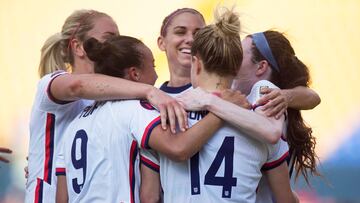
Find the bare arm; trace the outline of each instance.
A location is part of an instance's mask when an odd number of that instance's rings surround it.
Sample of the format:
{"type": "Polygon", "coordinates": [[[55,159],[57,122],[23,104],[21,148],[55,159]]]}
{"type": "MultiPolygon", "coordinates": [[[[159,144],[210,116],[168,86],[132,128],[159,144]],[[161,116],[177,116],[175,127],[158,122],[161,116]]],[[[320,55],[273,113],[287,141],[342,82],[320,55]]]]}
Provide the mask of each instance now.
{"type": "Polygon", "coordinates": [[[163,154],[176,161],[184,161],[188,159],[201,149],[202,147],[215,132],[221,127],[222,121],[217,117],[211,113],[210,113],[193,126],[184,132],[180,132],[175,135],[168,130],[162,130],[159,126],[155,127],[151,133],[149,140],[149,146],[153,149],[163,154]]]}
{"type": "Polygon", "coordinates": [[[281,136],[284,123],[284,116],[277,120],[273,117],[269,117],[265,116],[261,106],[255,109],[255,112],[238,106],[234,104],[221,99],[213,96],[213,98],[207,106],[207,109],[226,121],[236,127],[241,131],[250,136],[263,142],[274,144],[279,140],[281,136]]]}
{"type": "Polygon", "coordinates": [[[56,196],[56,203],[67,203],[68,201],[68,196],[66,180],[66,176],[62,175],[58,176],[57,175],[57,179],[56,196]]]}
{"type": "Polygon", "coordinates": [[[280,115],[284,113],[288,107],[300,110],[306,110],[315,108],[316,106],[320,104],[321,100],[318,94],[314,90],[301,86],[299,86],[292,89],[281,89],[263,88],[261,93],[266,94],[258,100],[256,104],[262,104],[266,103],[264,108],[266,115],[280,117],[280,115]]]}
{"type": "Polygon", "coordinates": [[[189,91],[181,95],[177,98],[185,107],[187,109],[206,109],[218,116],[222,119],[236,127],[241,131],[263,142],[274,144],[280,139],[283,127],[284,118],[277,120],[273,117],[269,117],[265,116],[262,107],[257,108],[255,112],[247,109],[245,109],[251,105],[247,102],[245,95],[238,91],[230,90],[223,91],[220,98],[204,91],[200,88],[196,88],[195,90],[189,91]],[[237,105],[232,104],[236,102],[237,105]]]}
{"type": "Polygon", "coordinates": [[[298,201],[296,197],[293,193],[290,186],[290,181],[288,171],[288,167],[286,161],[279,166],[275,168],[268,171],[266,171],[265,176],[267,179],[269,183],[269,185],[273,193],[277,203],[297,203],[298,201]]]}
{"type": "Polygon", "coordinates": [[[161,200],[161,189],[160,178],[159,173],[154,171],[146,166],[142,164],[141,165],[141,175],[140,196],[140,202],[143,203],[159,203],[161,200]]]}
{"type": "Polygon", "coordinates": [[[52,95],[57,99],[63,101],[72,101],[80,99],[101,100],[129,99],[140,98],[146,99],[160,111],[162,123],[162,126],[165,130],[167,118],[169,119],[171,128],[174,133],[176,124],[174,120],[177,120],[182,130],[186,130],[187,126],[186,112],[175,100],[160,90],[150,85],[131,81],[129,80],[98,74],[64,74],[55,78],[52,83],[50,89],[52,95]]]}

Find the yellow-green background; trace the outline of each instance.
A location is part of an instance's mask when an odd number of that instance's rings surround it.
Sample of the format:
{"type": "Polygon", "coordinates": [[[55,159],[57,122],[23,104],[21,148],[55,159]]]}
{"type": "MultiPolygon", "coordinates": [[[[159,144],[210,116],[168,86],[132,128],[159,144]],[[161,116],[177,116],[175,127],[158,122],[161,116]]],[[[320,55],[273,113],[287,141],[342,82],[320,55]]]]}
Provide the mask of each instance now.
{"type": "MultiPolygon", "coordinates": [[[[241,0],[235,1],[187,0],[116,0],[55,0],[0,0],[0,92],[1,96],[0,105],[0,146],[6,146],[12,148],[14,152],[11,156],[6,156],[11,159],[12,179],[12,187],[21,192],[24,188],[25,181],[22,170],[26,163],[25,158],[28,148],[29,133],[28,128],[29,116],[38,78],[37,71],[41,47],[46,38],[59,31],[66,17],[76,9],[94,9],[105,12],[112,16],[119,26],[120,33],[137,37],[143,40],[153,51],[159,76],[157,86],[168,78],[168,74],[165,55],[157,48],[156,41],[161,23],[163,18],[175,9],[183,7],[194,7],[203,13],[208,24],[212,22],[212,14],[215,7],[220,4],[229,6],[236,4],[237,11],[241,14],[243,35],[272,28],[286,32],[296,51],[298,57],[310,67],[313,82],[311,87],[321,95],[322,102],[316,109],[302,113],[307,122],[312,126],[318,142],[316,150],[323,161],[359,126],[360,96],[360,70],[358,66],[360,55],[360,1],[356,0],[241,0]]],[[[3,169],[8,166],[1,164],[0,173],[4,173],[3,169]]]]}

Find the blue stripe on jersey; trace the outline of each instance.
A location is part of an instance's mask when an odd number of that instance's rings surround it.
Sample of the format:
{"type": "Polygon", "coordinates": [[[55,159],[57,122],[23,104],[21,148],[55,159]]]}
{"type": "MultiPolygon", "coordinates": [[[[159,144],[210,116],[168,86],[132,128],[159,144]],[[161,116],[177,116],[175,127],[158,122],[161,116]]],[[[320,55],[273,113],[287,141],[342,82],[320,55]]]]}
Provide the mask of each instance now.
{"type": "Polygon", "coordinates": [[[158,165],[154,163],[150,160],[145,157],[141,156],[141,163],[145,166],[149,168],[158,173],[159,173],[159,165],[158,165]]]}
{"type": "Polygon", "coordinates": [[[37,184],[35,190],[35,198],[34,202],[37,203],[42,203],[43,201],[42,202],[43,196],[43,180],[42,180],[38,178],[37,179],[37,184]]]}
{"type": "Polygon", "coordinates": [[[66,173],[65,168],[56,168],[56,176],[58,176],[62,175],[66,176],[66,173]]]}
{"type": "Polygon", "coordinates": [[[49,99],[58,104],[62,104],[60,105],[67,104],[72,102],[74,101],[65,101],[59,100],[54,97],[51,92],[51,85],[55,78],[56,78],[61,75],[62,75],[64,74],[60,74],[56,75],[55,73],[55,76],[51,79],[49,83],[46,92],[47,90],[47,94],[49,98],[49,99]]]}
{"type": "Polygon", "coordinates": [[[161,116],[157,117],[152,121],[150,123],[145,129],[144,133],[143,134],[141,143],[141,147],[146,149],[150,149],[150,146],[148,145],[149,139],[150,136],[152,131],[156,126],[160,124],[161,120],[160,117],[161,116]]]}
{"type": "Polygon", "coordinates": [[[167,93],[174,94],[180,93],[189,88],[192,86],[191,83],[187,84],[183,86],[177,87],[169,87],[168,85],[168,81],[167,81],[161,85],[160,90],[161,90],[167,93]]]}
{"type": "MultiPolygon", "coordinates": [[[[136,141],[133,141],[131,145],[130,152],[130,157],[129,172],[130,190],[130,199],[131,203],[134,203],[135,201],[134,195],[135,189],[135,163],[138,152],[137,143],[136,141]]],[[[121,192],[123,191],[118,191],[121,192]]]]}
{"type": "Polygon", "coordinates": [[[45,158],[44,175],[43,180],[48,183],[51,184],[52,177],[53,155],[54,157],[54,142],[55,122],[55,115],[50,113],[47,114],[46,127],[45,146],[45,158]]]}

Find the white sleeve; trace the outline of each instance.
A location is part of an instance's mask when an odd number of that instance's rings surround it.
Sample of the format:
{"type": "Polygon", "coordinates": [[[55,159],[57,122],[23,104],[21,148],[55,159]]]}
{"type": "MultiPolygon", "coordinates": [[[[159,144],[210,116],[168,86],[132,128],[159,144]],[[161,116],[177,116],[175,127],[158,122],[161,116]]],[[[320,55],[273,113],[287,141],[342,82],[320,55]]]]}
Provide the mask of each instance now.
{"type": "Polygon", "coordinates": [[[253,85],[253,86],[250,93],[247,97],[248,101],[253,105],[253,108],[255,108],[258,106],[254,106],[257,100],[261,98],[264,95],[260,93],[261,88],[265,87],[272,88],[277,88],[278,90],[278,87],[269,81],[267,80],[261,80],[257,82],[253,85]]]}
{"type": "Polygon", "coordinates": [[[159,157],[157,153],[157,152],[153,151],[155,150],[140,149],[140,158],[142,165],[143,165],[159,173],[160,165],[159,157]]]}
{"type": "Polygon", "coordinates": [[[133,117],[130,122],[130,128],[132,136],[137,140],[140,145],[140,148],[150,149],[149,145],[148,144],[149,138],[153,129],[158,125],[161,123],[160,114],[155,108],[151,106],[151,104],[143,100],[139,101],[133,101],[138,103],[134,106],[133,112],[134,111],[133,117]]]}
{"type": "Polygon", "coordinates": [[[287,142],[286,142],[282,139],[280,139],[276,144],[272,145],[268,144],[268,148],[269,156],[267,162],[263,165],[262,170],[270,170],[279,166],[280,165],[289,158],[289,150],[287,142]]]}
{"type": "Polygon", "coordinates": [[[55,98],[51,93],[50,88],[52,83],[55,78],[61,75],[66,74],[70,74],[64,71],[56,71],[56,72],[49,74],[48,74],[41,78],[38,84],[38,88],[36,98],[37,96],[36,100],[40,101],[39,104],[38,108],[41,110],[49,112],[54,112],[61,105],[71,103],[71,101],[62,101],[55,98]]]}

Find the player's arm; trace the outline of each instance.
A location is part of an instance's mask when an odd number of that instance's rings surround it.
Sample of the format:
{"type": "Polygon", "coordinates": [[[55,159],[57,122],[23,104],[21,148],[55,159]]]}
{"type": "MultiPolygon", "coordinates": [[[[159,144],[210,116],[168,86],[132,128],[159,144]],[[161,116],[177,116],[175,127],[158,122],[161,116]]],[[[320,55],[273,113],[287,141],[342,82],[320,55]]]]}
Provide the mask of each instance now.
{"type": "Polygon", "coordinates": [[[72,101],[80,99],[101,100],[129,99],[138,98],[145,98],[159,110],[161,114],[162,127],[166,129],[166,122],[169,118],[171,130],[175,131],[175,120],[177,120],[182,130],[185,130],[187,126],[186,112],[177,101],[160,90],[150,85],[131,81],[119,78],[98,74],[63,74],[54,78],[50,86],[50,93],[56,100],[65,101],[72,101]]]}
{"type": "Polygon", "coordinates": [[[265,102],[264,108],[266,115],[280,117],[280,115],[284,113],[288,107],[300,110],[305,110],[312,109],[320,104],[321,100],[318,94],[313,90],[309,88],[303,86],[299,86],[291,89],[284,89],[262,88],[261,93],[265,95],[260,98],[257,102],[257,104],[264,104],[265,102]]]}
{"type": "Polygon", "coordinates": [[[140,202],[143,203],[160,203],[161,201],[161,188],[159,172],[157,172],[151,169],[142,163],[140,173],[141,171],[141,175],[140,196],[140,202]]]}
{"type": "Polygon", "coordinates": [[[162,130],[158,125],[153,129],[148,139],[148,145],[153,149],[165,155],[171,159],[175,161],[184,161],[188,159],[201,149],[201,148],[208,140],[222,125],[222,121],[218,117],[211,113],[207,115],[193,126],[184,132],[180,132],[174,135],[168,130],[162,130]]]}
{"type": "Polygon", "coordinates": [[[288,171],[288,167],[286,162],[283,162],[283,163],[275,168],[266,171],[265,173],[265,177],[268,181],[270,188],[272,191],[276,201],[274,202],[281,203],[297,203],[298,201],[297,197],[294,194],[291,189],[290,184],[290,180],[288,171]]]}
{"type": "Polygon", "coordinates": [[[184,105],[186,109],[191,108],[202,109],[204,108],[208,110],[234,126],[244,133],[257,139],[263,142],[274,144],[280,139],[282,133],[283,123],[283,119],[276,120],[274,117],[269,117],[265,116],[260,106],[254,110],[255,112],[242,107],[248,107],[249,105],[247,101],[243,101],[247,98],[238,91],[228,90],[221,93],[221,98],[197,88],[193,91],[189,91],[177,98],[184,105]],[[231,101],[233,100],[237,101],[241,106],[235,104],[227,101],[231,101]]]}
{"type": "Polygon", "coordinates": [[[64,175],[58,175],[57,178],[56,196],[56,203],[67,203],[68,201],[68,196],[66,180],[66,176],[64,175]]]}

